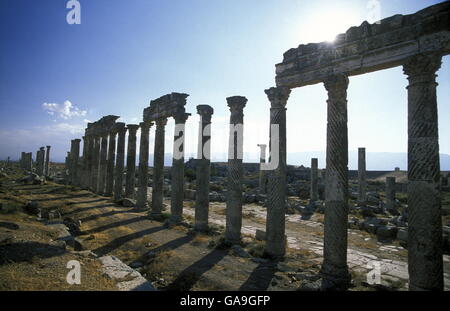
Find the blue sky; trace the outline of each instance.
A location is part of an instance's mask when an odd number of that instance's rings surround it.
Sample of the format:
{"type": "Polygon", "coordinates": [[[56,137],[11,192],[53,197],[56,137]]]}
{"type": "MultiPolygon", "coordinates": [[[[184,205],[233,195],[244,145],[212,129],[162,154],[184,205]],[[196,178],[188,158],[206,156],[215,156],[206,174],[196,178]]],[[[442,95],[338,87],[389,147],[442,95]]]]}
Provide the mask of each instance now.
{"type": "MultiPolygon", "coordinates": [[[[208,104],[214,107],[212,150],[218,157],[226,151],[229,112],[224,98],[235,95],[246,96],[244,150],[250,159],[258,153],[256,143],[268,143],[269,103],[263,90],[274,85],[275,64],[280,62],[285,51],[302,43],[322,41],[355,25],[359,25],[369,17],[368,0],[333,1],[265,0],[169,0],[81,0],[81,25],[69,25],[66,21],[66,0],[0,0],[0,158],[17,158],[21,151],[34,151],[47,144],[53,145],[53,159],[62,160],[70,146],[70,139],[81,137],[87,121],[94,121],[107,114],[119,115],[126,123],[140,123],[144,109],[150,100],[173,91],[189,93],[187,111],[193,114],[187,124],[186,152],[196,152],[198,120],[195,105],[208,104]]],[[[407,81],[400,67],[350,78],[348,94],[349,151],[365,146],[368,152],[407,152],[407,81]]],[[[322,84],[293,90],[288,105],[288,152],[325,151],[326,125],[326,93],[322,84]]],[[[440,152],[450,154],[450,57],[446,56],[438,73],[438,95],[440,152]]],[[[382,18],[397,14],[409,14],[440,1],[380,0],[382,18]]],[[[173,120],[167,125],[166,152],[172,151],[173,120]]]]}

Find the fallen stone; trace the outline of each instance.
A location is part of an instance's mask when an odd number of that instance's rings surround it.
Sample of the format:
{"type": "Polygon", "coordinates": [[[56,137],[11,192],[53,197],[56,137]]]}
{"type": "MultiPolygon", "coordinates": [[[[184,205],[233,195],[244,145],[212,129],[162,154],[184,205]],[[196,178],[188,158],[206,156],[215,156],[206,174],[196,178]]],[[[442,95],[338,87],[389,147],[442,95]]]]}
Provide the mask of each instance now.
{"type": "Polygon", "coordinates": [[[126,265],[115,256],[104,256],[99,258],[103,266],[102,268],[102,272],[112,279],[118,281],[117,286],[120,291],[154,291],[156,290],[151,283],[144,278],[139,272],[126,265]],[[127,279],[127,281],[119,281],[123,279],[127,279]]]}
{"type": "Polygon", "coordinates": [[[122,206],[127,207],[135,207],[136,203],[136,201],[132,199],[128,198],[123,198],[121,202],[122,206]]]}

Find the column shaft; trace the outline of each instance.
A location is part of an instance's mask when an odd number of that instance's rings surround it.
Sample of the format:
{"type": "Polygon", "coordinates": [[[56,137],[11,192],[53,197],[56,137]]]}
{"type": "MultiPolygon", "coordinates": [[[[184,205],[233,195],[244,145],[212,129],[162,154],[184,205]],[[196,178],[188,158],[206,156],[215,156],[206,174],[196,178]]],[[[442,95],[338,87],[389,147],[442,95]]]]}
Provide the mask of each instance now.
{"type": "Polygon", "coordinates": [[[117,151],[115,171],[114,192],[114,200],[117,202],[123,198],[123,177],[124,171],[125,149],[125,141],[126,129],[124,123],[119,123],[118,134],[118,138],[117,151]]]}
{"type": "Polygon", "coordinates": [[[149,131],[152,123],[147,122],[143,122],[139,124],[141,128],[140,151],[139,157],[138,178],[138,188],[136,204],[136,208],[143,210],[148,209],[147,190],[148,192],[148,169],[149,147],[149,131]]]}
{"type": "Polygon", "coordinates": [[[131,124],[127,126],[128,132],[128,142],[127,157],[126,180],[125,193],[125,197],[133,199],[135,197],[135,193],[136,161],[136,132],[140,125],[131,124]]]}
{"type": "Polygon", "coordinates": [[[167,119],[158,119],[156,122],[155,143],[154,148],[154,158],[153,179],[152,198],[151,215],[156,217],[160,216],[163,208],[163,197],[164,175],[164,146],[165,126],[167,122],[167,119]]]}
{"type": "Polygon", "coordinates": [[[408,92],[408,221],[408,256],[409,286],[410,290],[443,290],[443,264],[442,229],[440,190],[440,171],[438,133],[438,120],[436,90],[436,73],[441,65],[441,55],[423,54],[410,58],[404,65],[404,73],[408,76],[409,84],[407,88],[408,92]]]}
{"type": "Polygon", "coordinates": [[[311,179],[310,198],[311,202],[314,202],[318,200],[318,159],[316,158],[312,158],[311,161],[311,179]]]}
{"type": "Polygon", "coordinates": [[[247,102],[247,98],[240,96],[236,96],[227,98],[228,105],[231,113],[230,118],[229,148],[228,159],[228,183],[226,209],[226,224],[225,239],[230,243],[239,243],[241,238],[242,216],[242,185],[243,167],[242,163],[243,157],[243,109],[247,102]]]}
{"type": "Polygon", "coordinates": [[[98,187],[96,192],[102,196],[105,192],[106,176],[107,164],[108,142],[108,137],[107,133],[104,133],[101,138],[100,155],[99,174],[98,187]]]}
{"type": "Polygon", "coordinates": [[[361,205],[365,205],[367,200],[367,196],[366,191],[367,191],[366,172],[366,152],[365,148],[358,148],[358,203],[361,205]]]}
{"type": "Polygon", "coordinates": [[[270,143],[269,147],[270,153],[270,159],[272,160],[272,156],[273,148],[277,148],[279,159],[278,166],[273,170],[267,172],[268,185],[267,192],[267,209],[266,232],[266,246],[264,251],[267,256],[275,258],[283,257],[285,253],[285,224],[286,202],[286,107],[285,109],[291,90],[283,87],[271,88],[265,91],[271,103],[270,116],[270,143]],[[278,128],[278,142],[273,131],[274,126],[278,128]]]}
{"type": "Polygon", "coordinates": [[[347,96],[348,78],[342,75],[329,77],[324,83],[325,87],[328,92],[327,133],[326,170],[325,207],[324,234],[324,257],[321,271],[323,278],[323,284],[326,288],[330,287],[336,289],[346,289],[350,281],[350,275],[348,271],[347,260],[347,236],[348,214],[348,141],[347,118],[347,96]]]}
{"type": "Polygon", "coordinates": [[[110,133],[109,138],[108,153],[107,166],[106,177],[105,196],[113,196],[114,178],[115,159],[116,155],[116,137],[117,133],[115,129],[113,129],[110,133]]]}

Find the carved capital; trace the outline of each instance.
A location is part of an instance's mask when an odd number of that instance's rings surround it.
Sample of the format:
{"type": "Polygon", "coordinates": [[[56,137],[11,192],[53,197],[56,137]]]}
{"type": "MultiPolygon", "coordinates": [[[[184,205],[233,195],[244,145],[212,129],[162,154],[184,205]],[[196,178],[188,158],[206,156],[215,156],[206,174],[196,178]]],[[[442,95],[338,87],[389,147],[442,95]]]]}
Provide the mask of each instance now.
{"type": "Polygon", "coordinates": [[[155,120],[155,121],[157,128],[164,128],[166,126],[167,122],[167,118],[159,118],[155,120]]]}
{"type": "Polygon", "coordinates": [[[202,118],[202,122],[205,123],[210,123],[211,121],[211,117],[214,112],[213,108],[211,106],[207,105],[198,105],[197,108],[197,112],[202,118]]]}
{"type": "Polygon", "coordinates": [[[269,100],[271,103],[271,108],[285,108],[286,104],[291,92],[291,89],[287,87],[273,87],[266,90],[265,91],[266,95],[267,95],[269,100]]]}
{"type": "Polygon", "coordinates": [[[325,87],[329,94],[330,93],[335,94],[343,92],[345,92],[345,95],[349,82],[348,76],[340,74],[342,75],[333,75],[328,77],[323,81],[325,87]]]}
{"type": "MultiPolygon", "coordinates": [[[[153,124],[152,122],[148,121],[146,122],[141,122],[139,126],[140,126],[141,130],[142,131],[146,130],[147,132],[153,124]]],[[[158,124],[158,119],[156,123],[158,124]]]]}
{"type": "Polygon", "coordinates": [[[129,136],[135,136],[138,129],[139,129],[139,125],[133,124],[128,124],[126,128],[127,128],[129,132],[129,136]]]}
{"type": "Polygon", "coordinates": [[[433,80],[437,71],[441,67],[442,61],[442,55],[435,53],[430,53],[426,54],[419,54],[411,57],[404,63],[403,68],[404,74],[408,76],[408,79],[415,78],[415,77],[432,76],[433,80]]]}
{"type": "Polygon", "coordinates": [[[173,116],[176,124],[185,124],[188,118],[191,114],[189,113],[178,113],[180,114],[176,114],[173,116]]]}

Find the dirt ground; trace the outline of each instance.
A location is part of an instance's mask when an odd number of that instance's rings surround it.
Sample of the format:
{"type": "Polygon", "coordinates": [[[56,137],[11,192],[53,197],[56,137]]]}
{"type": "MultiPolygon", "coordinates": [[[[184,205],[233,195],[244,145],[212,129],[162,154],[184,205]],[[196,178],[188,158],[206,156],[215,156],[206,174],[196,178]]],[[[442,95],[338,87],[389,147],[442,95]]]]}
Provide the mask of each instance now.
{"type": "MultiPolygon", "coordinates": [[[[301,220],[298,214],[286,215],[287,254],[284,261],[276,262],[261,258],[265,242],[255,240],[255,229],[265,230],[265,208],[256,204],[245,205],[243,209],[243,240],[241,249],[223,247],[221,238],[224,230],[225,203],[210,203],[210,234],[200,234],[192,231],[194,210],[192,201],[184,201],[185,224],[169,228],[164,221],[149,220],[146,212],[137,212],[132,209],[115,204],[111,199],[69,186],[48,182],[44,185],[20,185],[3,179],[0,190],[0,201],[2,208],[0,215],[0,234],[11,237],[8,241],[0,244],[0,290],[116,290],[115,283],[101,273],[98,261],[84,252],[77,252],[70,248],[62,249],[52,244],[56,237],[54,231],[36,218],[25,213],[21,207],[30,201],[38,202],[40,207],[59,211],[62,219],[81,224],[77,237],[84,250],[90,250],[98,256],[113,255],[137,270],[159,290],[307,290],[309,284],[318,280],[323,248],[323,215],[317,213],[308,221],[301,220]],[[82,281],[80,285],[70,285],[66,282],[67,262],[73,258],[82,262],[82,281]]],[[[374,236],[358,230],[349,230],[349,265],[353,279],[351,290],[407,290],[407,251],[396,242],[386,244],[378,242],[374,236]],[[368,270],[367,263],[375,259],[382,263],[382,285],[368,285],[366,277],[368,270]]],[[[450,271],[448,256],[444,257],[447,279],[450,271]]],[[[170,201],[165,199],[166,206],[170,206],[170,201]]]]}

